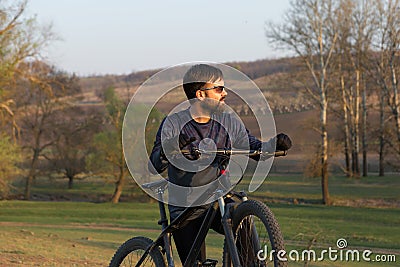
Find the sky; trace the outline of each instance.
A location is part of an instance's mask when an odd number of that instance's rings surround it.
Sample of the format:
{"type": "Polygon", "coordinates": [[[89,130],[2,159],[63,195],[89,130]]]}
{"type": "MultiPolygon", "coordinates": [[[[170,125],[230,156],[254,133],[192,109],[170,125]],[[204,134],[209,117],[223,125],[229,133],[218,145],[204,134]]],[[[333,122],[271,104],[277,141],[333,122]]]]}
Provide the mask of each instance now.
{"type": "Polygon", "coordinates": [[[289,0],[257,0],[253,1],[233,0],[207,0],[197,1],[179,0],[159,1],[149,0],[145,1],[125,0],[69,0],[65,1],[43,0],[29,0],[27,15],[31,16],[36,15],[40,24],[53,24],[53,30],[61,40],[52,42],[44,54],[50,63],[66,71],[75,73],[82,76],[108,74],[126,74],[136,71],[167,67],[191,61],[208,61],[215,62],[250,61],[268,58],[278,58],[284,56],[284,52],[273,50],[265,35],[265,21],[279,22],[285,11],[289,6],[289,0]]]}

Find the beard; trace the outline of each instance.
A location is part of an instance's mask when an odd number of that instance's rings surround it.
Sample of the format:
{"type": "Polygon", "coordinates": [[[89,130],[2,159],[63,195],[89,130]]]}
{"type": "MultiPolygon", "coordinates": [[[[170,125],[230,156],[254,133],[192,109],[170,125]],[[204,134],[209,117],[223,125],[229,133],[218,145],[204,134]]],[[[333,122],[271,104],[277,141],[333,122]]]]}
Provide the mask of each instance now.
{"type": "Polygon", "coordinates": [[[203,109],[211,114],[220,114],[227,110],[227,106],[224,101],[223,103],[224,98],[219,99],[221,100],[210,99],[212,98],[207,98],[200,104],[202,104],[201,106],[203,109]]]}

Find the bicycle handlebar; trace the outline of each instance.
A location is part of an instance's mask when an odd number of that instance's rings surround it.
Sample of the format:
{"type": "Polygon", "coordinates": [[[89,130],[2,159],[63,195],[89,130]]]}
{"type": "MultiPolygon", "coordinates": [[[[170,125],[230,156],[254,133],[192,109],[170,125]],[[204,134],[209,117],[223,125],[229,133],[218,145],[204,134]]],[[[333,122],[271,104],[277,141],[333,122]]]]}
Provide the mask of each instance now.
{"type": "Polygon", "coordinates": [[[205,150],[197,148],[194,148],[192,151],[188,150],[181,150],[182,153],[185,154],[197,153],[202,154],[217,154],[230,156],[233,155],[240,155],[257,156],[261,156],[261,155],[269,157],[275,157],[286,156],[287,154],[287,150],[283,151],[268,152],[264,152],[260,150],[250,150],[230,149],[223,149],[209,150],[205,150]]]}

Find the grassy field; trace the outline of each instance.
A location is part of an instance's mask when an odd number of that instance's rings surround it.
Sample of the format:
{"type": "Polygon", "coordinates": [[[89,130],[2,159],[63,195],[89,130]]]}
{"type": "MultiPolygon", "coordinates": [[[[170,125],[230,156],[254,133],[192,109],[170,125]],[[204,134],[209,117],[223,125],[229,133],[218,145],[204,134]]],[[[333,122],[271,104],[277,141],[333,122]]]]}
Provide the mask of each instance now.
{"type": "MultiPolygon", "coordinates": [[[[398,190],[400,189],[400,180],[398,175],[390,175],[382,177],[374,176],[365,177],[358,179],[352,179],[342,176],[335,176],[331,175],[329,178],[329,190],[334,205],[341,205],[346,203],[345,201],[357,201],[365,201],[364,203],[366,206],[368,201],[385,202],[389,205],[392,203],[400,209],[400,195],[398,190]]],[[[306,178],[300,175],[278,175],[273,176],[269,176],[260,188],[260,189],[253,193],[254,196],[266,199],[271,198],[276,199],[286,199],[302,201],[310,203],[318,203],[321,199],[321,191],[320,178],[306,178]]],[[[245,180],[239,184],[238,188],[246,189],[249,181],[245,180]]],[[[375,202],[375,205],[380,204],[375,202]]]]}
{"type": "MultiPolygon", "coordinates": [[[[365,177],[358,179],[351,179],[341,176],[330,176],[329,181],[329,190],[334,205],[347,206],[378,206],[395,207],[400,208],[400,179],[399,175],[388,175],[383,177],[373,176],[365,177]]],[[[37,200],[76,201],[105,202],[110,200],[110,197],[114,190],[114,184],[102,179],[91,179],[79,180],[75,182],[73,189],[67,189],[67,179],[51,179],[43,178],[37,180],[32,190],[33,198],[37,200]]],[[[292,202],[296,200],[301,203],[318,203],[321,199],[321,191],[320,178],[306,178],[301,175],[270,175],[259,189],[251,194],[254,197],[264,201],[285,202],[292,202]]],[[[138,187],[132,179],[129,179],[125,188],[122,199],[124,201],[148,202],[150,199],[138,187]]],[[[245,178],[236,188],[237,191],[242,190],[247,191],[249,180],[245,178]]],[[[22,187],[23,183],[19,186],[22,187]]]]}
{"type": "MultiPolygon", "coordinates": [[[[299,176],[276,176],[270,178],[261,189],[250,195],[266,201],[278,219],[284,235],[288,251],[295,249],[301,251],[308,248],[311,240],[315,240],[311,247],[319,251],[330,248],[336,249],[336,241],[340,238],[347,239],[348,249],[373,250],[372,259],[376,254],[389,255],[396,255],[397,263],[328,261],[312,262],[307,266],[398,266],[400,247],[400,238],[399,179],[395,176],[381,178],[373,177],[357,180],[351,180],[341,177],[332,177],[330,186],[333,199],[338,204],[355,204],[359,206],[333,206],[327,207],[312,203],[319,202],[319,179],[306,179],[299,176]],[[301,204],[293,205],[294,198],[301,204]]],[[[154,239],[159,233],[157,204],[153,203],[143,203],[133,200],[118,204],[63,201],[13,201],[0,201],[0,266],[106,266],[118,246],[131,236],[143,235],[154,239]]],[[[38,181],[33,191],[37,197],[69,200],[79,196],[82,200],[98,193],[103,198],[112,190],[112,186],[101,182],[93,184],[88,181],[77,182],[75,189],[66,190],[64,181],[45,181],[38,181]]],[[[221,260],[222,237],[213,233],[207,239],[209,257],[221,260]]],[[[135,199],[140,193],[138,189],[130,188],[125,196],[126,199],[135,199]]],[[[289,266],[304,266],[304,262],[291,262],[289,266]]],[[[143,200],[147,198],[141,194],[143,200]]],[[[246,181],[241,185],[245,187],[246,181]]]]}

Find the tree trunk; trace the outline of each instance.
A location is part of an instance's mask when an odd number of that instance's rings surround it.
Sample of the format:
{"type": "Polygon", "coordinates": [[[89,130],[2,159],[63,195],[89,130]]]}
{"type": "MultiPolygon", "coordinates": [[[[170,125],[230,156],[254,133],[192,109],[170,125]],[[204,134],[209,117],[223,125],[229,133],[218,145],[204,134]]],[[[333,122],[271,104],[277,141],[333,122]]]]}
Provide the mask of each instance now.
{"type": "Polygon", "coordinates": [[[73,182],[75,174],[74,170],[72,169],[74,168],[65,168],[65,174],[68,179],[68,189],[72,189],[73,187],[73,182]]]}
{"type": "Polygon", "coordinates": [[[28,176],[27,176],[25,188],[24,197],[25,200],[30,200],[31,196],[31,189],[34,177],[34,169],[31,169],[29,172],[28,176]]]}
{"type": "Polygon", "coordinates": [[[379,176],[384,176],[384,155],[385,137],[385,124],[384,105],[384,101],[385,101],[384,97],[384,93],[382,90],[380,93],[380,101],[379,106],[380,116],[380,120],[379,139],[379,176]]]}
{"type": "Polygon", "coordinates": [[[325,93],[322,90],[321,95],[321,135],[322,141],[321,139],[322,144],[321,157],[321,164],[322,168],[321,173],[322,198],[323,204],[328,205],[330,205],[330,200],[328,182],[328,139],[327,126],[326,128],[327,122],[327,102],[325,93]]]}
{"type": "Polygon", "coordinates": [[[67,178],[69,179],[68,183],[68,189],[72,189],[73,187],[73,185],[74,177],[72,176],[67,178]]]}
{"type": "MultiPolygon", "coordinates": [[[[120,151],[119,166],[119,176],[117,181],[116,184],[115,190],[112,196],[111,201],[113,203],[118,203],[123,190],[125,174],[126,169],[125,166],[125,160],[123,151],[122,146],[120,151]]],[[[121,139],[121,143],[122,145],[122,141],[121,139]]]]}
{"type": "Polygon", "coordinates": [[[395,67],[392,61],[390,65],[391,69],[391,79],[393,91],[393,113],[395,121],[397,139],[398,143],[397,149],[397,153],[400,154],[400,106],[398,94],[398,89],[397,85],[398,81],[397,80],[395,67]]]}
{"type": "Polygon", "coordinates": [[[355,103],[354,107],[355,111],[354,122],[354,175],[359,178],[360,174],[359,153],[359,116],[360,96],[360,72],[358,69],[356,72],[356,84],[355,99],[355,103]]]}
{"type": "Polygon", "coordinates": [[[395,110],[395,115],[394,113],[395,121],[397,136],[398,145],[397,149],[397,152],[400,156],[400,121],[399,108],[400,104],[397,104],[397,108],[395,110]]]}
{"type": "Polygon", "coordinates": [[[341,86],[342,92],[343,110],[344,118],[343,116],[344,131],[345,135],[344,140],[344,144],[345,164],[345,172],[347,177],[351,177],[350,161],[349,148],[349,140],[350,136],[348,120],[348,107],[347,109],[348,102],[346,97],[345,88],[344,78],[342,74],[341,76],[341,86]]]}
{"type": "Polygon", "coordinates": [[[364,86],[362,94],[362,142],[363,162],[363,177],[367,177],[368,175],[368,171],[367,152],[367,115],[366,96],[366,83],[364,83],[364,86]]]}
{"type": "Polygon", "coordinates": [[[124,173],[121,172],[118,181],[117,180],[115,190],[114,192],[111,199],[111,202],[115,204],[118,203],[123,190],[124,178],[124,173]]]}
{"type": "Polygon", "coordinates": [[[350,137],[349,138],[349,145],[351,152],[351,177],[354,177],[356,172],[356,156],[355,135],[355,100],[354,95],[355,95],[353,86],[350,86],[349,95],[349,124],[348,123],[350,137]]]}
{"type": "Polygon", "coordinates": [[[26,179],[26,183],[25,187],[24,198],[26,200],[30,200],[31,198],[31,189],[35,175],[37,166],[37,164],[39,157],[39,149],[34,149],[33,155],[29,171],[28,175],[26,179]]]}

